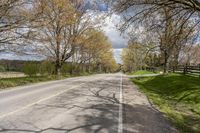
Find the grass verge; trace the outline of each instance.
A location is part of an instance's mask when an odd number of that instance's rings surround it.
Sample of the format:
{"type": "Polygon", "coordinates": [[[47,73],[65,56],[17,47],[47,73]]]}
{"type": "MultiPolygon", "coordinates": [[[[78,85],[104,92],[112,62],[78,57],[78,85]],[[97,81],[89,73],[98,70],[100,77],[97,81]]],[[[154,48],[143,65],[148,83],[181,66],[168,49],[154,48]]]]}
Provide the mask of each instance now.
{"type": "Polygon", "coordinates": [[[159,110],[165,114],[176,126],[180,131],[180,132],[187,133],[200,133],[200,79],[197,77],[181,75],[182,74],[169,74],[171,75],[167,75],[155,77],[135,78],[131,80],[139,86],[142,91],[146,94],[152,103],[157,106],[159,110]]]}
{"type": "Polygon", "coordinates": [[[138,71],[133,72],[127,74],[129,75],[139,75],[152,74],[157,74],[155,72],[144,70],[140,70],[138,71]]]}

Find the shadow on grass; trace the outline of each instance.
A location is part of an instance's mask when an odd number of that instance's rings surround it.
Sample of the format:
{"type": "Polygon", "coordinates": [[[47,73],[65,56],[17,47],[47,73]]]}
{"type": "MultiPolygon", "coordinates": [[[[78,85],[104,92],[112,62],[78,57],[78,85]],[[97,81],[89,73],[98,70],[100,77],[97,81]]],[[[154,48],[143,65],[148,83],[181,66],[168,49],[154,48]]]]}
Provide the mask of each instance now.
{"type": "Polygon", "coordinates": [[[154,104],[158,105],[160,109],[168,115],[170,119],[172,119],[180,129],[184,132],[194,132],[192,133],[200,132],[200,108],[197,107],[200,105],[200,79],[197,77],[181,75],[173,74],[172,75],[162,76],[147,78],[141,78],[133,79],[133,80],[136,84],[140,86],[140,87],[154,103],[154,104]]]}
{"type": "Polygon", "coordinates": [[[136,84],[141,86],[147,91],[154,94],[157,94],[163,98],[167,100],[174,100],[178,102],[188,102],[199,103],[200,101],[200,96],[199,98],[200,92],[200,79],[195,77],[186,76],[180,75],[173,75],[171,76],[162,76],[147,78],[138,78],[135,80],[133,79],[136,84]]]}

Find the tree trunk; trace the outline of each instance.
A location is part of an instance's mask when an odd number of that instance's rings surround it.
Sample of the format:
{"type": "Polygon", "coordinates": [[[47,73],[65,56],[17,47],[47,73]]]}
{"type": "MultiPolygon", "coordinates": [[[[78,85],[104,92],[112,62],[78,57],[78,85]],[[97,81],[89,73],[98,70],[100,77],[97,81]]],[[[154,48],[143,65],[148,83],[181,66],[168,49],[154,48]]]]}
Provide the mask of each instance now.
{"type": "Polygon", "coordinates": [[[164,72],[165,74],[168,73],[169,69],[169,60],[168,62],[169,57],[166,51],[164,53],[164,72]]]}
{"type": "Polygon", "coordinates": [[[55,65],[55,74],[57,75],[61,75],[61,68],[62,66],[58,58],[55,65]]]}

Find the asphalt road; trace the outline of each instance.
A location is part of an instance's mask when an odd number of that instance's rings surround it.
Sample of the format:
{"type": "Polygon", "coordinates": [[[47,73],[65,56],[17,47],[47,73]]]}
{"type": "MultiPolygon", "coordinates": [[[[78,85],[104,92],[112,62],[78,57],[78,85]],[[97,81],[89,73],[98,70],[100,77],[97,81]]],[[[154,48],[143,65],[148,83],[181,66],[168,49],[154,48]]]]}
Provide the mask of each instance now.
{"type": "Polygon", "coordinates": [[[126,76],[119,73],[115,74],[103,74],[91,76],[73,78],[57,81],[41,83],[22,87],[18,87],[0,92],[0,132],[13,133],[172,133],[177,132],[165,117],[159,112],[153,108],[146,97],[142,93],[138,91],[137,87],[130,82],[126,76]]]}

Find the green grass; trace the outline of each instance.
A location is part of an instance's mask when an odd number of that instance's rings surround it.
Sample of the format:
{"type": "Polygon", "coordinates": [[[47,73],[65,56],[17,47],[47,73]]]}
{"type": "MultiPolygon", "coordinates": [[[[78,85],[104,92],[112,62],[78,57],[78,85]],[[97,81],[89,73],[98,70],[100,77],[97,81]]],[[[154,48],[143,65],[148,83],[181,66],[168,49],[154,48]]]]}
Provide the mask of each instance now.
{"type": "Polygon", "coordinates": [[[140,87],[140,88],[148,97],[159,109],[162,112],[174,123],[181,132],[186,133],[200,133],[200,80],[198,77],[181,75],[182,74],[169,74],[171,75],[159,76],[157,77],[139,78],[132,79],[132,81],[140,87]]]}
{"type": "Polygon", "coordinates": [[[56,76],[36,76],[34,77],[24,77],[12,78],[8,78],[0,79],[0,89],[3,89],[11,87],[19,86],[28,84],[32,83],[36,83],[41,82],[55,80],[61,79],[64,77],[59,77],[59,78],[56,76]]]}
{"type": "Polygon", "coordinates": [[[139,75],[152,74],[157,74],[155,72],[144,70],[141,70],[137,71],[134,72],[128,73],[130,75],[139,75]]]}

